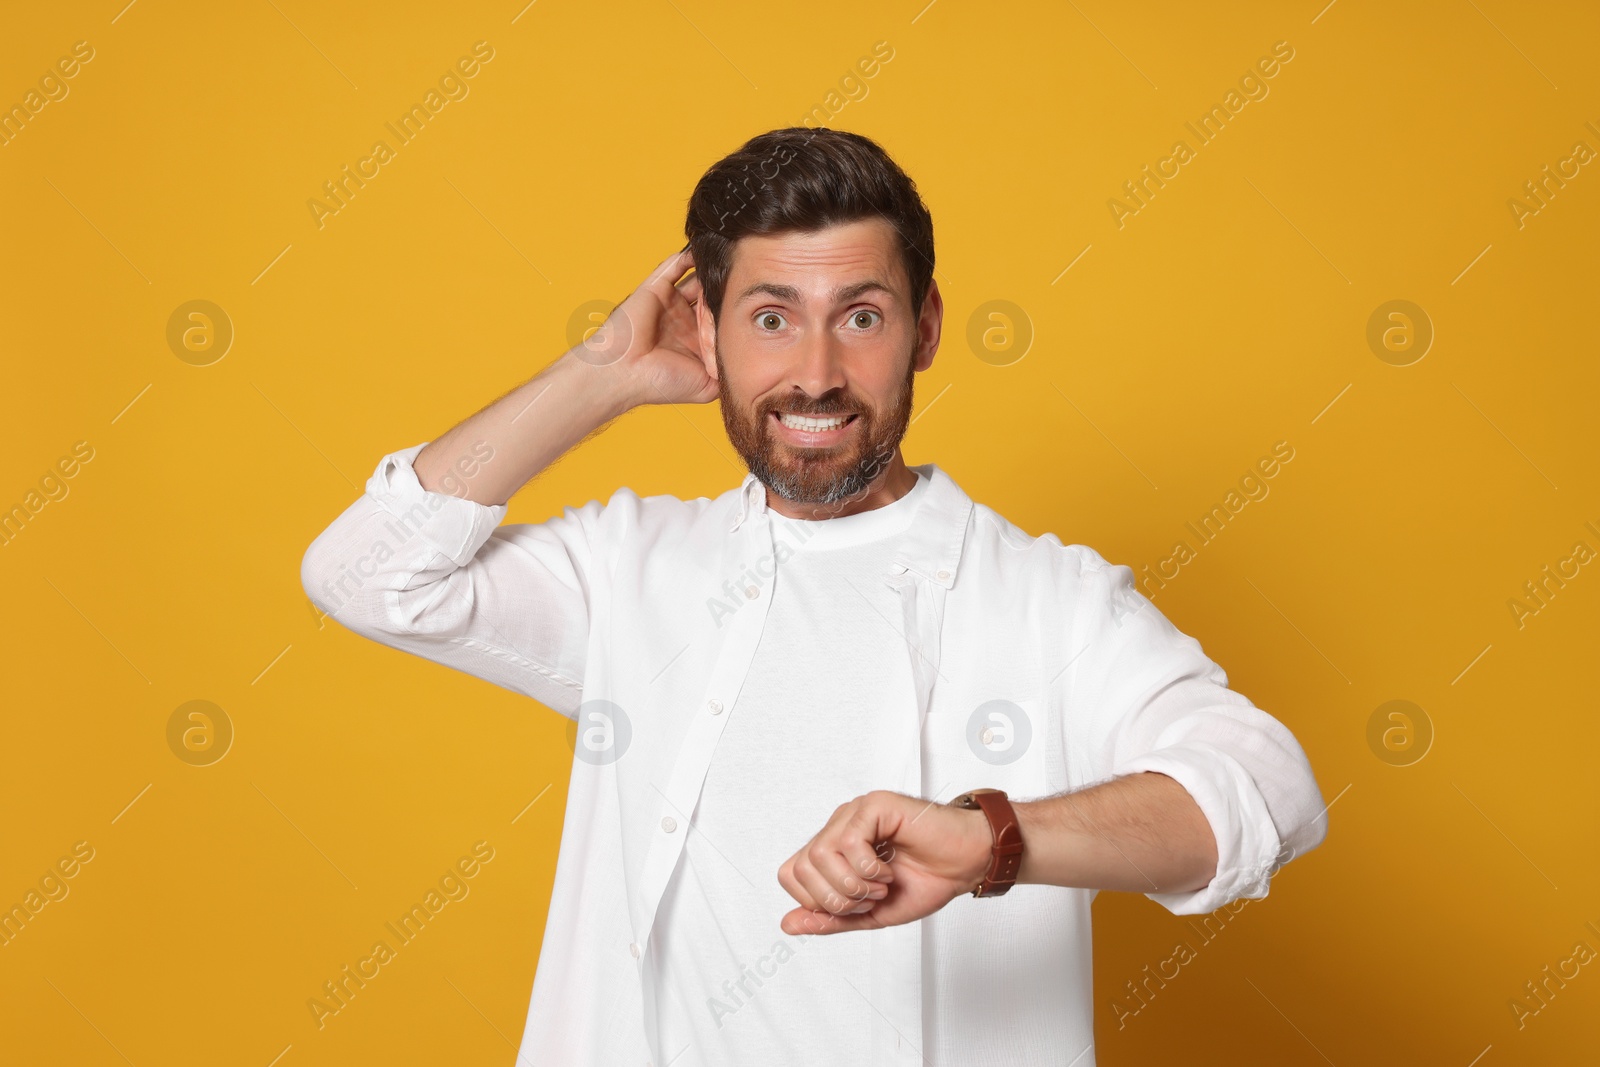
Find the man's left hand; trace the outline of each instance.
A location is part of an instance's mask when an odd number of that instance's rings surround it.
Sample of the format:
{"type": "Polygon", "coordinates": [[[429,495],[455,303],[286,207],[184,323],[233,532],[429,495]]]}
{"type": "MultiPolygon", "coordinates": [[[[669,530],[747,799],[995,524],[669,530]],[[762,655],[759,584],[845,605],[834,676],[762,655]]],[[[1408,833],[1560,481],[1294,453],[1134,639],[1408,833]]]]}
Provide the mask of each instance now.
{"type": "Polygon", "coordinates": [[[822,830],[779,867],[778,882],[801,905],[782,916],[780,926],[787,934],[828,933],[885,927],[910,922],[932,914],[960,894],[970,893],[990,866],[993,833],[981,810],[958,808],[879,789],[838,807],[822,830]]]}

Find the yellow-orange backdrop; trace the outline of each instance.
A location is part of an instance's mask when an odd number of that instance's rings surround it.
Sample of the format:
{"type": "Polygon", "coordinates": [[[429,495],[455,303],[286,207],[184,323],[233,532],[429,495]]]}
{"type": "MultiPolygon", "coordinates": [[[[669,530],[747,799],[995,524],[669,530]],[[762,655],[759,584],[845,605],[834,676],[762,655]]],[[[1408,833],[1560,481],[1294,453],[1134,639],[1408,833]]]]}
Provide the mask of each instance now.
{"type": "MultiPolygon", "coordinates": [[[[568,763],[564,718],[513,694],[366,641],[317,616],[298,585],[301,552],[359,490],[380,454],[431,438],[563,351],[575,310],[621,296],[682,240],[683,203],[702,169],[757,131],[819,120],[878,138],[917,180],[936,218],[946,340],[919,389],[907,460],[940,462],[970,493],[1036,534],[1049,531],[1151,575],[1156,604],[1303,741],[1331,806],[1328,842],[1275,877],[1272,895],[1200,928],[1137,896],[1101,895],[1095,944],[1100,1063],[1544,1064],[1593,1062],[1600,1003],[1600,866],[1594,845],[1600,490],[1595,467],[1595,240],[1600,231],[1600,18],[1591,5],[1254,3],[1201,13],[1186,5],[829,3],[759,11],[728,2],[343,5],[102,0],[6,12],[0,55],[0,185],[7,203],[1,296],[5,398],[0,507],[14,511],[0,554],[6,613],[0,905],[36,903],[0,946],[0,1025],[7,1061],[88,1064],[510,1063],[523,1025],[554,867],[568,763]],[[494,856],[420,939],[320,1028],[307,1004],[478,841],[494,856]],[[233,738],[219,761],[170,731],[177,709],[199,699],[233,738]],[[424,129],[406,142],[388,130],[464,56],[473,75],[446,82],[424,129]],[[1230,521],[1204,545],[1190,527],[1216,504],[1230,521]],[[1270,480],[1244,478],[1275,447],[1293,453],[1270,480]],[[347,165],[369,176],[328,198],[347,165]]],[[[641,492],[717,495],[743,474],[713,406],[635,411],[513,500],[511,521],[537,521],[626,484],[641,492]]]]}

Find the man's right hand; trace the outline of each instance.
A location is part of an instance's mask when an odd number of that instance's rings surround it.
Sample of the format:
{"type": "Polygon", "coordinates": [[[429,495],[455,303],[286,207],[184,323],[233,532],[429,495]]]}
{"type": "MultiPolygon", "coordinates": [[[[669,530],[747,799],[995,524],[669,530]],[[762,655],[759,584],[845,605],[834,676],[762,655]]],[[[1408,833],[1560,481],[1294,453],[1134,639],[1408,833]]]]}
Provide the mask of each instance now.
{"type": "Polygon", "coordinates": [[[570,356],[596,366],[611,367],[628,377],[636,404],[706,403],[719,397],[714,360],[701,350],[696,306],[704,294],[697,274],[678,284],[676,280],[695,265],[687,248],[668,257],[607,318],[595,332],[569,352],[570,356]]]}

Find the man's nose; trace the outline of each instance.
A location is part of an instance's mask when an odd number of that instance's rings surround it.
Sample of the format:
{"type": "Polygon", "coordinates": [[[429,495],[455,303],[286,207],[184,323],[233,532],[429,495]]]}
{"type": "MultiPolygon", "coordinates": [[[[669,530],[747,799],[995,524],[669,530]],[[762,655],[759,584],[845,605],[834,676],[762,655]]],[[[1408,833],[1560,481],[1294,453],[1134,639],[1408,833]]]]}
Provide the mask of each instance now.
{"type": "Polygon", "coordinates": [[[802,340],[799,350],[799,362],[794,371],[794,382],[810,397],[819,398],[846,385],[843,362],[843,348],[830,330],[817,334],[813,334],[802,340]]]}

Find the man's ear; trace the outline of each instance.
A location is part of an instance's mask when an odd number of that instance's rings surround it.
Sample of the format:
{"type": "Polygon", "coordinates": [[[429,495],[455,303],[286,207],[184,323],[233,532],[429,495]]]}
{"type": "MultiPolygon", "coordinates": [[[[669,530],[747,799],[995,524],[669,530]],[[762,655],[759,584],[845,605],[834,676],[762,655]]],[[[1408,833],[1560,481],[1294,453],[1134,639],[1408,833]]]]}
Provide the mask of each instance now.
{"type": "Polygon", "coordinates": [[[936,280],[930,279],[928,291],[923,303],[918,323],[918,344],[914,361],[916,371],[924,371],[930,368],[941,339],[943,313],[943,304],[936,280]]]}
{"type": "Polygon", "coordinates": [[[718,371],[715,353],[716,323],[709,309],[707,296],[702,286],[700,299],[695,303],[699,341],[699,350],[706,373],[714,381],[718,380],[718,371]]]}

